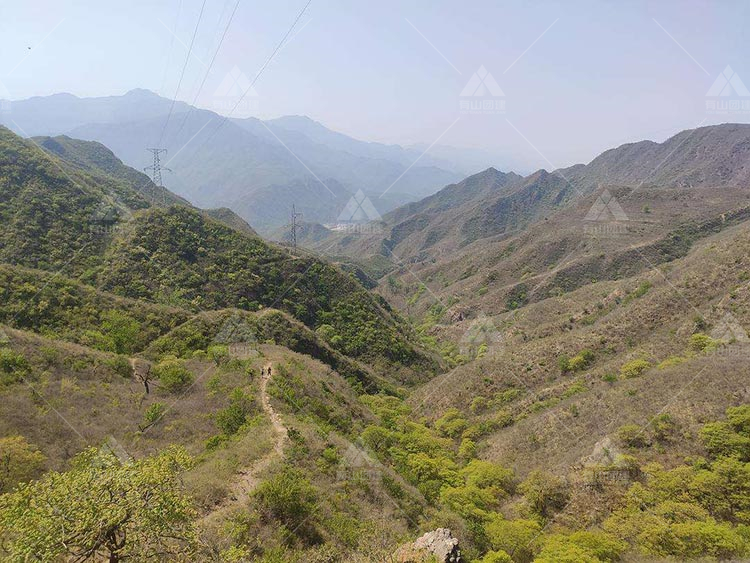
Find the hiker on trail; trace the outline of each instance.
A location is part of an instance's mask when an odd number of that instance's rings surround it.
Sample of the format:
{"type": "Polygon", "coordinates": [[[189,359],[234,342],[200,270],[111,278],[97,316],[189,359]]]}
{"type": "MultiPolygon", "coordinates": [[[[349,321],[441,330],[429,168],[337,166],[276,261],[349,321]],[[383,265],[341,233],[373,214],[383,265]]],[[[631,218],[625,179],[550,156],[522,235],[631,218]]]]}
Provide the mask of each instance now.
{"type": "Polygon", "coordinates": [[[268,369],[268,376],[271,377],[271,366],[269,366],[268,369]]]}

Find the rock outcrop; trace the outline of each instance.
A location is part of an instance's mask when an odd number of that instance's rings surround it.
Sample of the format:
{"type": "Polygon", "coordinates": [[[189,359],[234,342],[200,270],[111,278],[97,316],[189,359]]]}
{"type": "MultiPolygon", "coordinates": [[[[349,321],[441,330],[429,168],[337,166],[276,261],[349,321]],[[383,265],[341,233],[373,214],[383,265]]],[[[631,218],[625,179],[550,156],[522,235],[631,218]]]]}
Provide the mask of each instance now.
{"type": "Polygon", "coordinates": [[[435,557],[439,563],[462,563],[463,561],[459,547],[459,541],[452,534],[451,530],[446,528],[439,528],[439,529],[426,533],[414,542],[403,546],[393,555],[397,563],[426,563],[431,557],[435,557]]]}

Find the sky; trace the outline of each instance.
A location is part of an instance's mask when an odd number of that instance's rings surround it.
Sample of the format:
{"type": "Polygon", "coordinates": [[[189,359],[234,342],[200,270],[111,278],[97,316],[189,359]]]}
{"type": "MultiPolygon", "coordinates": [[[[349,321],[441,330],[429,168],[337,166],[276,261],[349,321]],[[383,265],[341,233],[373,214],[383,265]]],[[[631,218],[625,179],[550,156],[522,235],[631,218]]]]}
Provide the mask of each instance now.
{"type": "MultiPolygon", "coordinates": [[[[714,123],[750,121],[750,92],[742,92],[741,83],[750,87],[749,1],[573,2],[398,0],[358,1],[312,0],[286,41],[264,70],[237,111],[263,118],[305,114],[333,129],[366,140],[405,144],[418,143],[468,147],[498,155],[498,160],[520,170],[550,169],[588,161],[607,148],[644,139],[661,141],[681,130],[714,123]],[[726,112],[717,112],[711,102],[737,100],[726,112]],[[707,96],[715,82],[725,96],[707,96]]],[[[66,92],[84,97],[122,94],[135,88],[147,88],[163,95],[227,114],[227,84],[249,85],[309,0],[240,1],[219,51],[218,45],[237,0],[207,0],[200,16],[203,0],[37,1],[0,0],[0,97],[15,99],[66,92]],[[186,56],[195,31],[191,56],[186,56]]]]}

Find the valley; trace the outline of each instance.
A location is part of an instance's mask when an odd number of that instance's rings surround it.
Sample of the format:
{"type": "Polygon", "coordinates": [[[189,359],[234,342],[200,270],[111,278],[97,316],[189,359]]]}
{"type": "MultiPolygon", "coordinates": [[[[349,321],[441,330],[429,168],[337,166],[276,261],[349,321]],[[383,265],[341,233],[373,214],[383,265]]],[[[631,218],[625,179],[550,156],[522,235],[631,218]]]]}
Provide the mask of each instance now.
{"type": "Polygon", "coordinates": [[[147,558],[165,549],[173,560],[258,561],[422,561],[415,537],[448,527],[460,543],[462,561],[613,561],[743,557],[750,549],[747,533],[748,369],[750,310],[750,223],[743,163],[750,127],[726,125],[701,130],[676,144],[621,146],[584,166],[523,176],[490,169],[383,216],[383,230],[374,236],[322,232],[319,240],[303,238],[304,251],[268,242],[231,210],[200,210],[122,163],[103,144],[64,137],[25,139],[0,129],[1,238],[0,346],[2,456],[0,514],[9,561],[44,551],[44,561],[62,561],[90,548],[92,556],[147,558]],[[26,532],[52,523],[67,510],[56,495],[60,486],[76,488],[80,479],[114,495],[109,503],[83,499],[95,520],[105,518],[115,539],[101,539],[93,522],[61,539],[26,532]],[[131,529],[130,522],[113,520],[135,469],[155,496],[168,485],[171,510],[162,528],[131,529]],[[667,151],[665,171],[641,172],[648,151],[667,151]],[[23,510],[41,501],[55,508],[51,513],[23,510]],[[123,482],[107,480],[117,466],[123,482]],[[691,154],[712,154],[699,162],[691,154]]]}

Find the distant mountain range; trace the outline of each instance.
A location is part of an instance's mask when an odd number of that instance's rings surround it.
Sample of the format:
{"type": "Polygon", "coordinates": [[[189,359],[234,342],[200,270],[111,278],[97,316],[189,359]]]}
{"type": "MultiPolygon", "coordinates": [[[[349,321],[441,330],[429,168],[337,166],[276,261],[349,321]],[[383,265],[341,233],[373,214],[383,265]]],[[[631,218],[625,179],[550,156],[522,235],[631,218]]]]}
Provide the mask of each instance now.
{"type": "MultiPolygon", "coordinates": [[[[348,256],[372,267],[372,274],[388,272],[384,260],[394,268],[410,263],[405,276],[426,267],[425,278],[438,273],[452,282],[445,286],[449,292],[453,282],[466,287],[471,280],[477,286],[465,289],[478,302],[485,301],[476,294],[490,265],[503,261],[504,269],[491,275],[496,283],[505,282],[509,293],[528,270],[547,268],[565,258],[566,268],[578,268],[581,261],[601,260],[596,266],[587,262],[584,271],[596,271],[597,280],[622,275],[625,265],[634,270],[648,265],[629,256],[636,246],[656,263],[685,252],[693,235],[710,231],[715,220],[730,222],[732,214],[748,204],[750,165],[750,124],[725,124],[680,132],[662,143],[647,141],[626,144],[604,152],[587,165],[580,164],[550,172],[542,169],[525,177],[488,168],[417,202],[409,203],[382,216],[377,236],[353,237],[308,226],[303,232],[302,244],[338,256],[348,256]],[[623,221],[620,237],[602,237],[608,250],[597,257],[588,256],[592,246],[585,231],[587,212],[602,198],[614,197],[629,221],[623,221]],[[691,235],[676,233],[678,229],[687,229],[691,235]]],[[[564,278],[549,275],[550,292],[556,284],[580,284],[586,280],[573,270],[564,278]]]]}
{"type": "Polygon", "coordinates": [[[128,165],[140,170],[152,163],[148,147],[159,145],[169,150],[161,164],[173,171],[164,173],[164,184],[174,192],[201,207],[230,207],[261,232],[268,232],[287,224],[293,202],[311,222],[334,222],[352,195],[361,189],[373,200],[379,213],[383,214],[406,202],[418,200],[446,185],[493,163],[485,153],[435,146],[437,158],[423,152],[427,147],[405,147],[360,141],[333,131],[305,116],[290,116],[264,121],[253,118],[228,120],[214,112],[193,108],[182,102],[177,103],[165,128],[171,101],[147,90],[137,89],[120,96],[80,98],[67,93],[12,102],[10,112],[0,115],[0,122],[21,136],[64,135],[103,143],[128,165]]]}

